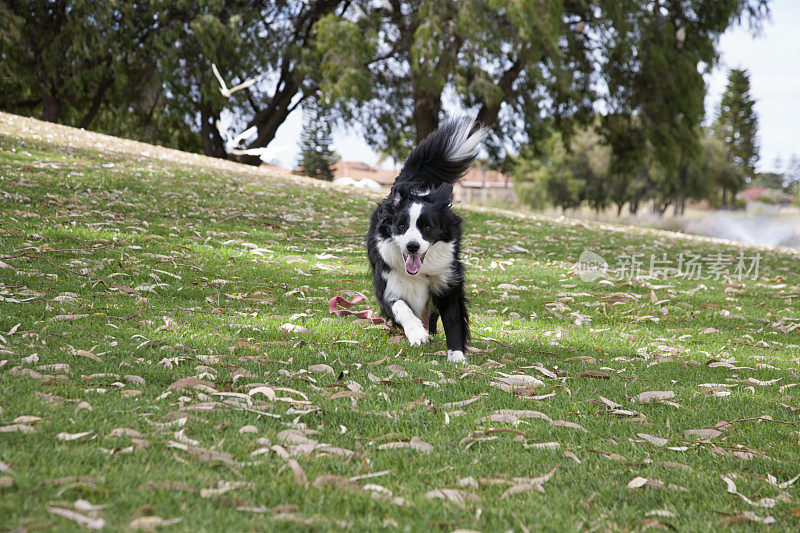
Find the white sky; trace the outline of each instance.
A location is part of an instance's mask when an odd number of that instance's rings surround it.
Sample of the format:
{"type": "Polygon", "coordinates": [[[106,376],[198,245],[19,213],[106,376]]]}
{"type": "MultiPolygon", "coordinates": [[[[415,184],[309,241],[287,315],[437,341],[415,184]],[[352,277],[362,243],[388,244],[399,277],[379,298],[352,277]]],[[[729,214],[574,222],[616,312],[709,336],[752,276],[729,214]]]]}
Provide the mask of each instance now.
{"type": "MultiPolygon", "coordinates": [[[[707,79],[709,89],[706,104],[707,113],[713,117],[726,84],[727,69],[732,68],[744,68],[750,72],[751,89],[759,119],[759,133],[761,159],[759,165],[760,171],[781,170],[774,168],[775,158],[781,156],[784,166],[792,153],[800,154],[800,27],[800,0],[774,0],[770,20],[764,23],[761,33],[754,37],[748,28],[734,28],[722,36],[719,48],[721,56],[719,65],[707,79]]],[[[299,109],[292,113],[278,131],[276,138],[270,146],[282,166],[292,168],[296,165],[298,143],[302,124],[302,113],[299,109]]],[[[378,157],[356,133],[338,130],[334,134],[334,148],[344,160],[360,160],[376,166],[378,157]]]]}

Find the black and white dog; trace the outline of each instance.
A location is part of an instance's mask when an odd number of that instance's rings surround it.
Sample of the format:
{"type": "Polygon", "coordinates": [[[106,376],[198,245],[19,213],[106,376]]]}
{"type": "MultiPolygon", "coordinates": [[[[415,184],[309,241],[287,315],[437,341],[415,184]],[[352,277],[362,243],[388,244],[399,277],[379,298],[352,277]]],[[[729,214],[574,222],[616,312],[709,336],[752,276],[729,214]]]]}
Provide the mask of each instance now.
{"type": "Polygon", "coordinates": [[[412,347],[428,342],[429,334],[421,317],[427,316],[431,335],[435,334],[437,321],[441,315],[448,351],[448,361],[463,363],[469,334],[468,318],[464,290],[464,269],[460,259],[461,220],[450,208],[453,184],[464,174],[476,156],[485,134],[485,129],[478,129],[471,119],[458,119],[448,121],[419,144],[407,159],[387,198],[382,201],[372,215],[367,244],[375,291],[383,315],[402,327],[412,347]]]}

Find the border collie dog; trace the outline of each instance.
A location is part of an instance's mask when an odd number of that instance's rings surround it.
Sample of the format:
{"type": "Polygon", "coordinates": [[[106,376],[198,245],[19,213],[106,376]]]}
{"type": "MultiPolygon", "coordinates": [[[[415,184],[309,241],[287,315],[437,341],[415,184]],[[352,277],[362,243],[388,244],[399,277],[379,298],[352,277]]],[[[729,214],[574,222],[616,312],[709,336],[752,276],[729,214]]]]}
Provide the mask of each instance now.
{"type": "Polygon", "coordinates": [[[380,302],[382,314],[403,329],[412,347],[429,341],[429,332],[424,323],[429,324],[430,334],[435,334],[437,321],[441,315],[448,351],[448,362],[465,362],[466,344],[469,338],[468,316],[464,291],[464,269],[460,259],[461,220],[450,208],[453,184],[464,174],[476,156],[486,132],[469,119],[463,118],[448,121],[419,144],[406,161],[387,198],[380,203],[372,215],[367,241],[368,255],[372,271],[376,298],[380,302]]]}

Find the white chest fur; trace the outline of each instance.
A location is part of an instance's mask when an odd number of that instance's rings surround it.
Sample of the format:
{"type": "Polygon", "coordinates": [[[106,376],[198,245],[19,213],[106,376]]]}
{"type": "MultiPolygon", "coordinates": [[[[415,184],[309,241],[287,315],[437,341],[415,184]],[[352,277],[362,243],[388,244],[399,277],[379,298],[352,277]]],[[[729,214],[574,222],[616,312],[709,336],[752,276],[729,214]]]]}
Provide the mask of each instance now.
{"type": "Polygon", "coordinates": [[[448,286],[453,273],[454,243],[441,241],[430,245],[420,272],[415,275],[411,275],[406,272],[404,262],[401,251],[393,240],[378,240],[378,249],[383,259],[390,267],[389,272],[383,275],[386,282],[386,299],[390,301],[400,299],[405,301],[417,316],[422,317],[432,291],[436,293],[448,286]]]}

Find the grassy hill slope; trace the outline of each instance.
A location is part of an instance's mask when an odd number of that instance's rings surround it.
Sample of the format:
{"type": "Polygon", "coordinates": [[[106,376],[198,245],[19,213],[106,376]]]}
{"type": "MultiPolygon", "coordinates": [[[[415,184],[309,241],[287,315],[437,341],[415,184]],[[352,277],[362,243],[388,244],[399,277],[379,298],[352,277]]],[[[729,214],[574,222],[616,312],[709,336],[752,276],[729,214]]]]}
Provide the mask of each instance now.
{"type": "Polygon", "coordinates": [[[773,531],[800,528],[798,357],[800,353],[800,256],[639,229],[520,215],[484,209],[462,209],[474,343],[466,366],[446,363],[443,335],[427,346],[410,348],[399,333],[327,312],[330,297],[372,293],[362,241],[374,198],[308,181],[0,114],[0,524],[7,528],[155,527],[165,531],[216,530],[443,530],[628,530],[662,526],[683,530],[740,529],[774,521],[773,531]],[[676,268],[695,254],[705,269],[700,280],[671,270],[654,277],[628,275],[629,259],[676,268]],[[600,254],[616,269],[605,281],[581,282],[573,267],[584,249],[600,254]],[[741,251],[748,267],[760,252],[758,276],[737,277],[734,270],[741,251]]]}

